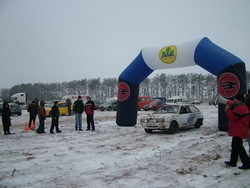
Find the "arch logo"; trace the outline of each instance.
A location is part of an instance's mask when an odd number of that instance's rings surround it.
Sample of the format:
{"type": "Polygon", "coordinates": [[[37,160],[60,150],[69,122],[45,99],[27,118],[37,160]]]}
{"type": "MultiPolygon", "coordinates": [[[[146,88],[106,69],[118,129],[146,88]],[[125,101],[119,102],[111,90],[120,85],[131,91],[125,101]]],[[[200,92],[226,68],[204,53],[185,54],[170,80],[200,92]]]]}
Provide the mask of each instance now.
{"type": "Polygon", "coordinates": [[[118,100],[121,101],[125,101],[130,95],[130,87],[124,82],[120,82],[118,85],[118,100]]]}
{"type": "Polygon", "coordinates": [[[161,49],[159,53],[159,59],[163,62],[167,64],[171,64],[176,60],[177,54],[177,47],[173,45],[169,45],[171,46],[167,46],[161,49]]]}
{"type": "Polygon", "coordinates": [[[230,98],[236,95],[238,92],[240,88],[240,82],[238,78],[235,74],[227,72],[222,74],[221,74],[218,80],[218,90],[222,97],[229,98],[230,98]]]}

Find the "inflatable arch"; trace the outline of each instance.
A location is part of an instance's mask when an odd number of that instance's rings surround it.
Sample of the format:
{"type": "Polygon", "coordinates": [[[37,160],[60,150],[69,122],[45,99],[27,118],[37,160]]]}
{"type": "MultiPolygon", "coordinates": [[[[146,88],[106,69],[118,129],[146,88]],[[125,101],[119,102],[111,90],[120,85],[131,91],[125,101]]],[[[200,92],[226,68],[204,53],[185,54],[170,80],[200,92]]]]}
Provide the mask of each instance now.
{"type": "MultiPolygon", "coordinates": [[[[238,93],[246,94],[246,76],[245,63],[240,59],[234,55],[213,43],[207,38],[205,37],[201,39],[175,45],[164,46],[156,48],[143,48],[139,54],[134,60],[119,76],[118,91],[118,98],[116,122],[118,126],[134,126],[137,122],[137,107],[139,91],[139,84],[155,70],[191,66],[198,65],[214,75],[217,76],[218,90],[221,96],[228,99],[232,99],[238,93]]],[[[224,105],[219,103],[218,118],[219,130],[226,131],[227,129],[227,122],[228,120],[224,111],[224,105]]]]}

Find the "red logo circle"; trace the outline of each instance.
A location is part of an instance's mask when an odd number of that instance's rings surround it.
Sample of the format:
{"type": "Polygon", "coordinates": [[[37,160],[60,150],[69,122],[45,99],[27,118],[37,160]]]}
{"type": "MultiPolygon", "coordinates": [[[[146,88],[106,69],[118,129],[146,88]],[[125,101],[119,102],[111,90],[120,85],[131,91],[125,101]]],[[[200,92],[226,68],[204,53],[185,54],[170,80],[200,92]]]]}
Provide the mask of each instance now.
{"type": "Polygon", "coordinates": [[[124,82],[120,82],[118,85],[118,99],[119,101],[123,101],[127,99],[130,95],[130,87],[124,82]]]}
{"type": "Polygon", "coordinates": [[[230,98],[236,95],[238,92],[240,88],[240,82],[236,75],[232,74],[234,73],[229,73],[228,72],[221,74],[221,75],[218,80],[218,90],[221,96],[226,98],[230,98]]]}

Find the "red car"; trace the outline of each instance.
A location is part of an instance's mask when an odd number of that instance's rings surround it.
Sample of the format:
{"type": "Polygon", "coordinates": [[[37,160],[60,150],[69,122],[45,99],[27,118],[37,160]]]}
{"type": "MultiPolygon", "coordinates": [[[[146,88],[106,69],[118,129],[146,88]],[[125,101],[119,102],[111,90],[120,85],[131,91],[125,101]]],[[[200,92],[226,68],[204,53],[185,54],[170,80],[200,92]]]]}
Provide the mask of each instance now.
{"type": "Polygon", "coordinates": [[[146,112],[147,110],[151,110],[155,111],[162,106],[163,106],[164,103],[161,101],[154,101],[150,103],[151,104],[146,105],[145,104],[143,108],[146,112]]]}

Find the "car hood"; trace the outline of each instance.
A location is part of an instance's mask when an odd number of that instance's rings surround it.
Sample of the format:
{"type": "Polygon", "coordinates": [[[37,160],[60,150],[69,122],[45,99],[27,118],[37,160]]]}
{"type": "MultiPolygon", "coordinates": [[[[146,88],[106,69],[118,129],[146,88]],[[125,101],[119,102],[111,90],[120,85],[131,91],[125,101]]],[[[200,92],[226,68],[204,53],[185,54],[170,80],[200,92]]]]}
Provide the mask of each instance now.
{"type": "Polygon", "coordinates": [[[142,120],[147,119],[154,119],[158,120],[165,119],[171,119],[177,116],[179,114],[175,113],[168,113],[164,114],[153,114],[143,117],[142,120]]]}

